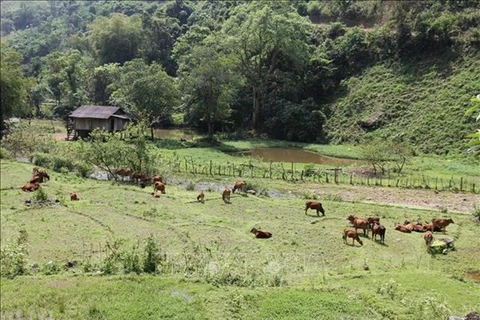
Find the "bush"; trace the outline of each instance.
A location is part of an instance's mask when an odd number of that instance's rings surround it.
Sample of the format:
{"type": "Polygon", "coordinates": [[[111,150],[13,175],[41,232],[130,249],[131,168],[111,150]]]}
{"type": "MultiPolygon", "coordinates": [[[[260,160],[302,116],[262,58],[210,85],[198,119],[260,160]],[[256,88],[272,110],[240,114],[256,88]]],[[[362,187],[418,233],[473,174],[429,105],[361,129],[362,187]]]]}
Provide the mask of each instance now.
{"type": "Polygon", "coordinates": [[[187,186],[186,185],[186,190],[191,191],[195,190],[195,182],[194,184],[191,180],[187,186]]]}
{"type": "Polygon", "coordinates": [[[146,245],[144,251],[143,267],[143,271],[147,273],[154,273],[157,271],[157,267],[161,262],[162,258],[160,254],[160,250],[157,245],[153,237],[153,235],[151,235],[147,238],[146,243],[146,245]]]}
{"type": "Polygon", "coordinates": [[[41,187],[33,194],[33,199],[37,201],[44,201],[48,200],[48,196],[45,190],[41,187]]]}
{"type": "Polygon", "coordinates": [[[0,159],[11,159],[12,157],[9,151],[3,147],[0,147],[0,159]]]}
{"type": "Polygon", "coordinates": [[[59,265],[56,262],[50,261],[44,265],[42,269],[42,273],[46,275],[52,275],[60,273],[61,269],[59,265]]]}
{"type": "Polygon", "coordinates": [[[11,244],[7,244],[0,249],[0,275],[3,277],[13,278],[19,275],[26,274],[27,268],[27,263],[26,258],[28,255],[28,236],[27,231],[23,229],[19,231],[19,235],[15,243],[11,244]]]}

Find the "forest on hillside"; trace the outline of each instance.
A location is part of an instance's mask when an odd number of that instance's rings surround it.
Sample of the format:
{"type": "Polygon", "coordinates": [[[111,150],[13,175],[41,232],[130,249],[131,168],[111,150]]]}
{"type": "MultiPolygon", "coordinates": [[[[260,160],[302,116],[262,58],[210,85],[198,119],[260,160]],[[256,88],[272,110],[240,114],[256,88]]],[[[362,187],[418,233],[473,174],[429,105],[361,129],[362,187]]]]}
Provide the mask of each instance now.
{"type": "MultiPolygon", "coordinates": [[[[434,114],[407,134],[403,133],[414,120],[406,120],[408,99],[425,101],[429,104],[438,104],[435,100],[424,100],[425,92],[409,96],[411,78],[392,85],[392,94],[401,90],[403,100],[388,100],[364,119],[356,119],[376,98],[374,85],[359,104],[357,96],[348,96],[368,72],[377,72],[378,76],[369,78],[377,84],[389,78],[392,68],[398,68],[400,74],[416,71],[418,64],[433,61],[425,75],[434,67],[439,69],[430,83],[424,82],[424,88],[447,78],[442,117],[458,127],[457,131],[445,131],[451,136],[475,132],[475,109],[467,117],[464,112],[471,106],[470,99],[480,92],[478,81],[472,74],[477,73],[480,42],[480,1],[472,0],[386,1],[333,0],[251,1],[247,0],[65,1],[1,1],[1,130],[5,129],[5,120],[12,116],[26,116],[63,118],[80,105],[117,105],[153,126],[184,125],[195,126],[211,135],[217,132],[248,132],[291,141],[358,142],[360,138],[375,134],[388,139],[391,123],[400,122],[394,137],[403,137],[425,152],[442,153],[451,146],[443,145],[447,139],[439,135],[437,144],[429,148],[427,143],[436,132],[421,128],[439,120],[434,114]],[[439,68],[447,64],[463,76],[454,78],[439,68]],[[454,83],[458,95],[450,95],[450,82],[454,83]]],[[[438,125],[431,127],[438,131],[447,130],[438,125]]],[[[415,109],[417,116],[409,114],[414,119],[424,111],[415,109]]],[[[465,137],[454,136],[456,142],[465,137]]]]}

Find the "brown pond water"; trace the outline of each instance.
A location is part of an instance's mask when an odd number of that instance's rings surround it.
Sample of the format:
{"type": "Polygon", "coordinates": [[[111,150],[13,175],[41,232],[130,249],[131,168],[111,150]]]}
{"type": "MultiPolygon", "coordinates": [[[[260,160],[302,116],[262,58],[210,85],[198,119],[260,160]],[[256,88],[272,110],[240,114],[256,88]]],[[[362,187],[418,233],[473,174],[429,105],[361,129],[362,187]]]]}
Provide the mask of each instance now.
{"type": "Polygon", "coordinates": [[[267,162],[283,162],[306,163],[310,163],[332,165],[349,165],[361,162],[360,161],[351,159],[339,158],[324,156],[314,152],[291,148],[259,148],[251,151],[238,153],[240,155],[245,156],[258,157],[267,162]]]}
{"type": "Polygon", "coordinates": [[[183,138],[188,140],[192,140],[194,137],[198,137],[200,135],[193,129],[186,128],[184,129],[154,129],[154,135],[159,138],[177,139],[181,139],[183,138]]]}

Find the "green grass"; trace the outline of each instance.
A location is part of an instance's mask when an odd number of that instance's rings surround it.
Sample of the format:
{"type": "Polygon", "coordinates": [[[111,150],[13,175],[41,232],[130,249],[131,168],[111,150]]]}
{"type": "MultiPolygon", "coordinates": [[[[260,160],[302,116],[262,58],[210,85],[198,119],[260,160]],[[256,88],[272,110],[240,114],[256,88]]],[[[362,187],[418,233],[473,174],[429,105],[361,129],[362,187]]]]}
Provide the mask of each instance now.
{"type": "Polygon", "coordinates": [[[83,179],[70,174],[51,173],[51,179],[42,186],[49,200],[61,200],[48,206],[24,205],[33,196],[18,189],[30,177],[32,165],[10,161],[1,161],[1,232],[2,246],[13,243],[22,229],[28,234],[27,275],[1,279],[2,315],[50,314],[55,318],[151,319],[168,318],[217,319],[221,318],[332,319],[401,319],[438,319],[437,314],[451,313],[462,315],[479,308],[480,284],[469,277],[469,272],[477,271],[480,264],[478,226],[472,222],[471,215],[434,210],[342,201],[340,186],[336,197],[326,194],[318,196],[327,211],[325,217],[304,214],[304,194],[310,192],[311,185],[256,179],[249,182],[266,189],[282,192],[284,196],[270,198],[236,194],[232,195],[232,204],[223,204],[218,188],[232,185],[233,177],[215,178],[189,177],[196,190],[188,190],[180,177],[168,176],[167,194],[157,199],[150,196],[151,188],[141,189],[131,184],[83,179]],[[163,257],[158,275],[123,275],[122,264],[118,261],[116,275],[99,276],[110,252],[106,244],[116,247],[121,256],[130,252],[136,244],[143,253],[145,241],[152,234],[163,257]],[[393,230],[393,224],[407,219],[424,221],[439,216],[452,217],[456,223],[449,226],[446,236],[455,238],[456,251],[433,257],[427,254],[421,234],[403,234],[393,230]],[[387,229],[385,246],[364,238],[364,247],[345,245],[342,240],[342,230],[348,225],[345,219],[351,213],[361,216],[378,215],[387,229]],[[273,239],[256,240],[249,231],[253,226],[273,232],[273,239]],[[207,201],[203,204],[194,201],[199,189],[206,189],[210,184],[213,191],[205,191],[207,201]],[[46,268],[49,262],[59,266],[58,275],[47,275],[46,268]],[[69,201],[68,193],[76,191],[82,200],[76,202],[69,201]],[[62,268],[66,261],[78,261],[77,267],[67,269],[62,268]],[[368,263],[369,271],[362,269],[368,263]]]}

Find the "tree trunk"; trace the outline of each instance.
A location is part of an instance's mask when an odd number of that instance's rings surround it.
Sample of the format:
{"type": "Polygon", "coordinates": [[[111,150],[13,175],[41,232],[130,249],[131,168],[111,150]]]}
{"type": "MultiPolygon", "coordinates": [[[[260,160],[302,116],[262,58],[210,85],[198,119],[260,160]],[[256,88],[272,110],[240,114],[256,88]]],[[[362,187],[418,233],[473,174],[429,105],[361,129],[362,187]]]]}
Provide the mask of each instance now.
{"type": "Polygon", "coordinates": [[[254,87],[253,90],[253,107],[252,122],[252,126],[255,131],[258,127],[259,118],[260,110],[260,102],[259,95],[257,90],[258,89],[254,87]]]}
{"type": "Polygon", "coordinates": [[[208,136],[211,138],[213,135],[213,124],[212,122],[208,122],[208,136]]]}
{"type": "Polygon", "coordinates": [[[153,125],[150,126],[151,140],[154,141],[154,132],[153,125]]]}

